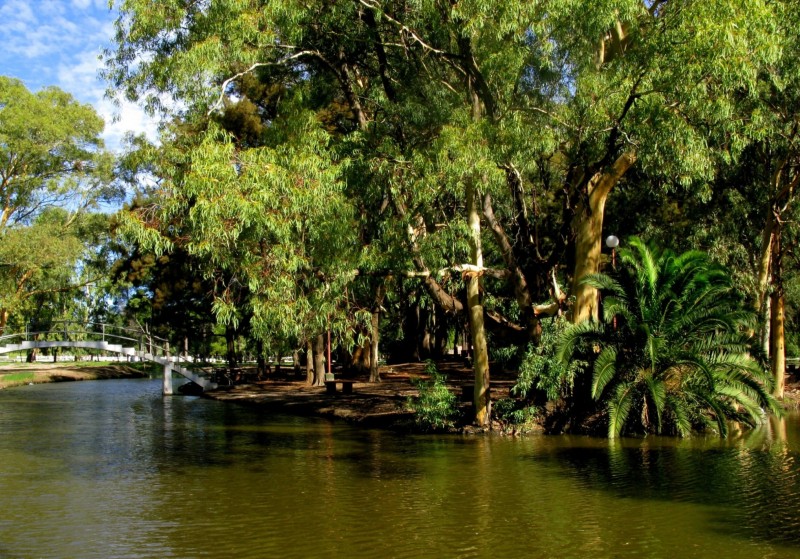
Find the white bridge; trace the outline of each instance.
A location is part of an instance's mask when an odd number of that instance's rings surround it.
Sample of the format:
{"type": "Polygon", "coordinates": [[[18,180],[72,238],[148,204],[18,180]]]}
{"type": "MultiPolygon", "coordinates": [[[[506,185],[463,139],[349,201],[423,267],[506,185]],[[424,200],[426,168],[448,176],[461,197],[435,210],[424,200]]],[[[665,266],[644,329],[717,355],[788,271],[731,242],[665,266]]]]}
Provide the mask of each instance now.
{"type": "Polygon", "coordinates": [[[177,357],[170,355],[168,340],[126,328],[97,323],[59,322],[58,327],[36,331],[28,331],[0,336],[0,354],[48,348],[80,348],[123,355],[159,364],[163,367],[163,394],[168,395],[173,393],[172,374],[174,372],[194,382],[204,390],[216,388],[216,384],[186,367],[191,364],[177,357]]]}

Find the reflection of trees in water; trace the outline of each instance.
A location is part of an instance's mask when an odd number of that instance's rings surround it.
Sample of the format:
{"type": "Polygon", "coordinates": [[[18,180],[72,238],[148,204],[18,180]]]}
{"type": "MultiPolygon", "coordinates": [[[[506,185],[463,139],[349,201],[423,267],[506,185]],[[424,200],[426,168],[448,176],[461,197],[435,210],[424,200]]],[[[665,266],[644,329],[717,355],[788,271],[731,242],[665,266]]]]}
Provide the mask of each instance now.
{"type": "Polygon", "coordinates": [[[638,440],[609,441],[608,446],[558,447],[536,456],[537,460],[552,463],[554,472],[568,476],[586,489],[610,492],[621,499],[685,502],[709,507],[712,517],[711,528],[725,535],[800,547],[800,466],[798,460],[796,427],[787,424],[785,419],[770,418],[764,425],[733,440],[702,438],[675,440],[654,437],[638,440]]]}

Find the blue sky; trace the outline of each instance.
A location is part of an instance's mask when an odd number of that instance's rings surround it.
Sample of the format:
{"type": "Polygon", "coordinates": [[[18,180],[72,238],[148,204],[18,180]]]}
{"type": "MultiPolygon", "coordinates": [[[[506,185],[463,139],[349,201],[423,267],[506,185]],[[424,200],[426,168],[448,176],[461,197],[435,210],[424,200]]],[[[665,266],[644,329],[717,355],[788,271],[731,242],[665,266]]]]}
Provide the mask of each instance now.
{"type": "Polygon", "coordinates": [[[109,10],[108,0],[0,0],[0,74],[21,79],[32,92],[46,86],[55,85],[70,93],[82,102],[92,104],[106,122],[105,138],[107,147],[115,150],[119,149],[121,139],[126,131],[143,132],[155,140],[155,123],[137,106],[127,103],[118,108],[109,100],[104,98],[106,86],[97,76],[102,63],[97,59],[103,49],[112,46],[115,13],[109,10]]]}

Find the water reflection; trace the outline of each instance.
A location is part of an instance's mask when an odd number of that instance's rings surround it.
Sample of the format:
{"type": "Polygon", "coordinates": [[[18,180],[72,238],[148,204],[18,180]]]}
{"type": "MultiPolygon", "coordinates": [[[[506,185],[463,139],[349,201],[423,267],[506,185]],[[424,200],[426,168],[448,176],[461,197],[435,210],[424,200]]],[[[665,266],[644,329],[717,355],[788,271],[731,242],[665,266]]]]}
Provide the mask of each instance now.
{"type": "Polygon", "coordinates": [[[707,520],[711,529],[726,536],[743,540],[775,543],[800,548],[800,517],[797,506],[800,502],[796,442],[797,428],[787,429],[787,419],[772,419],[767,424],[736,439],[701,438],[677,440],[654,437],[609,441],[605,447],[594,441],[571,441],[542,449],[530,458],[561,476],[565,476],[585,490],[610,493],[618,500],[650,502],[654,501],[681,502],[704,506],[709,512],[707,520]]]}
{"type": "Polygon", "coordinates": [[[799,557],[797,472],[798,418],[776,421],[728,441],[701,438],[682,441],[654,438],[617,441],[572,437],[499,438],[410,436],[356,429],[332,422],[274,416],[261,410],[188,397],[161,398],[158,381],[107,381],[0,391],[0,557],[350,557],[618,557],[799,557]]]}

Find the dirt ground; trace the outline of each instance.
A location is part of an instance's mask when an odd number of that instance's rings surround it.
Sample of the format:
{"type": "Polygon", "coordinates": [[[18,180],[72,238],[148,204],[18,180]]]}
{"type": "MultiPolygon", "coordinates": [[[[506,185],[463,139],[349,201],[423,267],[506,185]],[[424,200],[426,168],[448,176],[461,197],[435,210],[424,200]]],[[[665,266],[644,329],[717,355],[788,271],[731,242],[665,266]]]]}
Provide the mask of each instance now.
{"type": "MultiPolygon", "coordinates": [[[[206,392],[206,396],[214,399],[252,405],[264,406],[266,410],[295,414],[339,418],[355,424],[371,427],[406,429],[413,425],[413,415],[407,408],[407,398],[419,394],[413,380],[427,377],[424,363],[401,363],[381,367],[381,383],[369,383],[356,377],[352,394],[342,394],[341,390],[334,395],[326,393],[325,387],[308,387],[303,379],[290,379],[279,377],[206,392]]],[[[474,372],[462,361],[437,363],[438,371],[446,376],[448,385],[462,401],[458,404],[466,412],[470,406],[474,372]],[[466,397],[462,398],[465,385],[467,389],[466,397]]],[[[492,398],[496,399],[508,396],[516,375],[509,373],[493,373],[492,386],[492,398]]]]}

